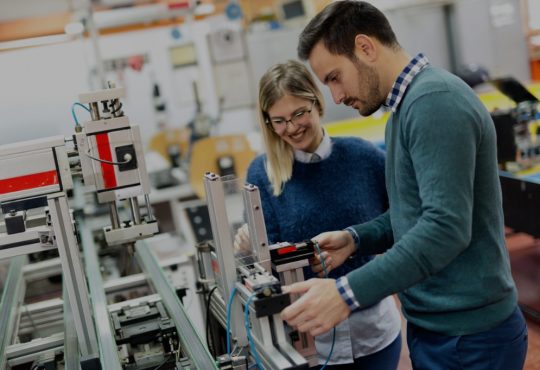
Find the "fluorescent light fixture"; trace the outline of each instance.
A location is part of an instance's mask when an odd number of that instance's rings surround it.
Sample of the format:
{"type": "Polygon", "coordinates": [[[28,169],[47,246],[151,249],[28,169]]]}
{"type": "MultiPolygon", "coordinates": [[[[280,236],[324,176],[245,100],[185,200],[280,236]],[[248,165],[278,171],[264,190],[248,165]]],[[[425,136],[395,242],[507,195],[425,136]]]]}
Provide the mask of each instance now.
{"type": "Polygon", "coordinates": [[[93,12],[93,19],[97,29],[100,29],[125,26],[140,23],[149,23],[158,20],[165,19],[169,19],[180,16],[186,16],[192,9],[180,7],[172,10],[167,4],[163,3],[156,4],[126,8],[122,8],[93,12]]]}
{"type": "Polygon", "coordinates": [[[0,51],[22,48],[40,46],[53,44],[66,42],[74,39],[74,35],[60,34],[55,35],[51,35],[24,39],[2,42],[0,42],[0,51]]]}

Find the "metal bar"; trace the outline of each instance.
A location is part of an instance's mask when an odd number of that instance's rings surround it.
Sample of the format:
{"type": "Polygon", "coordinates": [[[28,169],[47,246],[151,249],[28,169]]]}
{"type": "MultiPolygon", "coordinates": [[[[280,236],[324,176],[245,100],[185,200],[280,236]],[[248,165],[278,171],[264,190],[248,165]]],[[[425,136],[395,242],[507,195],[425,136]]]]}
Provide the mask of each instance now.
{"type": "Polygon", "coordinates": [[[24,327],[18,326],[18,335],[22,336],[30,334],[34,336],[38,333],[45,330],[53,331],[51,330],[57,331],[62,330],[64,323],[62,314],[55,322],[46,323],[42,324],[36,324],[35,326],[27,325],[24,327]]]}
{"type": "Polygon", "coordinates": [[[106,365],[106,370],[122,370],[118,356],[117,347],[111,327],[107,307],[107,303],[95,248],[91,232],[91,228],[82,220],[78,220],[79,228],[86,267],[95,320],[101,359],[102,363],[106,365]]]}
{"type": "Polygon", "coordinates": [[[9,235],[3,235],[0,238],[0,249],[10,248],[11,245],[18,244],[22,245],[32,243],[36,240],[40,240],[40,231],[45,233],[49,231],[49,227],[43,226],[41,227],[37,227],[33,229],[29,229],[23,232],[9,235]]]}
{"type": "Polygon", "coordinates": [[[78,335],[79,345],[82,357],[86,359],[99,357],[98,344],[90,307],[89,296],[83,267],[77,242],[74,231],[70,211],[66,197],[63,193],[56,197],[50,197],[48,200],[49,210],[59,253],[62,262],[63,280],[72,309],[75,327],[78,335]]]}
{"type": "Polygon", "coordinates": [[[141,218],[139,206],[138,201],[136,197],[131,197],[133,198],[129,198],[129,202],[132,219],[133,223],[137,225],[141,223],[141,218]]]}
{"type": "Polygon", "coordinates": [[[236,272],[231,231],[229,225],[225,201],[225,195],[222,182],[220,177],[211,173],[205,176],[205,189],[213,236],[216,249],[216,253],[218,257],[219,269],[222,275],[221,283],[220,287],[225,298],[228,298],[233,288],[236,281],[236,272]]]}
{"type": "MultiPolygon", "coordinates": [[[[207,173],[204,178],[206,195],[212,230],[221,278],[216,278],[220,290],[225,300],[228,300],[235,284],[237,279],[236,268],[236,262],[234,256],[233,242],[228,220],[223,183],[218,175],[211,173],[207,173]]],[[[232,322],[231,326],[232,335],[236,337],[240,346],[245,346],[248,344],[246,331],[243,322],[242,308],[238,300],[234,300],[232,306],[231,320],[232,322]]]]}
{"type": "Polygon", "coordinates": [[[91,119],[94,121],[96,121],[100,120],[100,117],[98,104],[97,102],[93,102],[89,104],[90,108],[91,119]]]}
{"type": "MultiPolygon", "coordinates": [[[[27,364],[40,358],[42,354],[53,352],[56,354],[64,353],[64,337],[63,333],[57,333],[45,338],[38,338],[26,343],[22,343],[14,344],[6,348],[6,354],[7,362],[10,367],[13,367],[18,365],[27,364]]],[[[66,369],[73,370],[80,370],[80,367],[74,368],[70,368],[66,367],[66,369]]]]}
{"type": "Polygon", "coordinates": [[[49,313],[50,311],[55,310],[61,309],[64,301],[60,298],[54,298],[47,300],[31,304],[28,304],[21,307],[21,313],[22,317],[29,314],[34,315],[43,312],[49,313]]]}
{"type": "Polygon", "coordinates": [[[64,344],[64,337],[62,333],[58,333],[46,338],[38,338],[26,343],[21,343],[12,345],[6,348],[5,354],[8,361],[18,358],[35,354],[38,352],[49,351],[57,347],[62,347],[64,344]]]}
{"type": "MultiPolygon", "coordinates": [[[[22,331],[24,329],[31,329],[32,331],[36,331],[44,326],[51,326],[57,324],[63,324],[63,311],[53,313],[48,313],[48,312],[36,315],[26,313],[26,316],[22,317],[19,324],[19,331],[22,331]]],[[[36,332],[35,335],[39,335],[39,332],[36,332]]]]}
{"type": "Polygon", "coordinates": [[[24,294],[23,266],[26,262],[26,256],[18,256],[11,260],[8,276],[5,283],[0,308],[0,369],[5,369],[7,361],[6,351],[7,347],[11,342],[14,333],[17,320],[15,318],[17,309],[23,298],[24,294]]]}
{"type": "Polygon", "coordinates": [[[142,286],[146,284],[146,275],[142,274],[136,274],[130,275],[120,278],[108,281],[103,284],[103,288],[106,294],[109,294],[114,292],[123,291],[133,288],[142,286]]]}
{"type": "Polygon", "coordinates": [[[111,201],[113,202],[109,202],[109,210],[111,222],[112,229],[116,229],[120,228],[120,220],[118,210],[118,208],[115,201],[111,201]]]}
{"type": "Polygon", "coordinates": [[[146,203],[148,221],[153,221],[155,220],[149,196],[150,195],[146,194],[144,195],[145,201],[145,205],[146,203]]]}
{"type": "Polygon", "coordinates": [[[135,307],[145,303],[149,304],[152,303],[159,302],[162,300],[159,294],[152,294],[150,295],[144,296],[112,304],[108,305],[108,311],[112,314],[121,310],[126,307],[135,307]]]}
{"type": "Polygon", "coordinates": [[[23,269],[25,281],[28,282],[36,281],[56,275],[60,275],[62,273],[61,262],[60,258],[52,258],[52,259],[41,261],[26,265],[23,269]]]}
{"type": "Polygon", "coordinates": [[[53,352],[58,355],[63,353],[63,346],[57,346],[59,347],[54,347],[46,350],[37,352],[33,352],[27,355],[8,360],[8,365],[12,368],[16,366],[21,365],[27,364],[40,359],[41,356],[53,352]]]}
{"type": "Polygon", "coordinates": [[[40,252],[56,248],[56,246],[45,246],[39,243],[32,244],[28,244],[0,250],[0,260],[7,258],[11,258],[17,256],[40,252]]]}
{"type": "Polygon", "coordinates": [[[268,241],[259,191],[257,186],[250,184],[246,184],[243,189],[243,195],[248,224],[251,245],[257,256],[258,262],[269,272],[273,271],[271,269],[270,253],[268,247],[268,241]]]}
{"type": "Polygon", "coordinates": [[[74,320],[68,295],[65,288],[63,289],[64,305],[64,354],[65,370],[80,370],[79,353],[77,334],[75,330],[74,320]]]}
{"type": "Polygon", "coordinates": [[[214,316],[215,319],[221,324],[223,328],[226,328],[226,303],[220,293],[218,289],[217,291],[213,293],[212,298],[210,304],[210,310],[214,316]]]}
{"type": "Polygon", "coordinates": [[[156,290],[161,296],[162,300],[175,324],[183,350],[188,354],[190,359],[197,369],[217,369],[215,362],[199,335],[193,326],[174,290],[169,283],[164,275],[156,259],[149,249],[148,245],[143,240],[136,243],[136,254],[139,264],[148,276],[150,281],[156,290]]]}

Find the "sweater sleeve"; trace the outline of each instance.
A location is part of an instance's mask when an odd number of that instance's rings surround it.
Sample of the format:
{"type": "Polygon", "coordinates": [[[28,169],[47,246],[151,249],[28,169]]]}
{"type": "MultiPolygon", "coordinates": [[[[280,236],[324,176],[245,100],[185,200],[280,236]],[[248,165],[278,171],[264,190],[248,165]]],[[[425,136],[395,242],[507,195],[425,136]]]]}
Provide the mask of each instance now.
{"type": "Polygon", "coordinates": [[[268,241],[271,244],[281,241],[279,229],[279,224],[272,205],[272,198],[273,197],[271,186],[268,180],[264,163],[264,157],[258,157],[249,166],[246,179],[248,183],[255,185],[259,188],[259,192],[261,199],[261,203],[263,210],[264,218],[268,241]]]}
{"type": "MultiPolygon", "coordinates": [[[[351,227],[355,232],[358,237],[357,253],[361,255],[373,255],[382,253],[392,246],[394,241],[390,216],[388,211],[365,223],[356,225],[351,227]]],[[[385,182],[385,157],[384,152],[374,147],[371,154],[372,158],[372,174],[376,180],[377,185],[372,191],[381,193],[380,198],[384,200],[384,209],[388,209],[388,200],[385,182]]]]}
{"type": "Polygon", "coordinates": [[[384,252],[393,245],[393,235],[389,211],[387,211],[372,220],[365,223],[352,226],[358,237],[357,253],[364,256],[379,254],[384,252]]]}
{"type": "MultiPolygon", "coordinates": [[[[481,144],[481,130],[478,124],[478,112],[466,101],[456,105],[456,99],[450,99],[447,92],[436,92],[418,98],[410,107],[402,123],[401,140],[408,151],[414,171],[418,195],[421,205],[421,213],[416,223],[385,253],[364,266],[348,274],[350,284],[358,301],[364,306],[372,304],[389,295],[406,289],[440,271],[453,261],[469,245],[471,237],[473,197],[477,147],[481,144]]],[[[377,239],[389,225],[389,221],[385,221],[383,228],[381,218],[377,218],[374,222],[359,227],[359,233],[368,245],[377,239]]]]}

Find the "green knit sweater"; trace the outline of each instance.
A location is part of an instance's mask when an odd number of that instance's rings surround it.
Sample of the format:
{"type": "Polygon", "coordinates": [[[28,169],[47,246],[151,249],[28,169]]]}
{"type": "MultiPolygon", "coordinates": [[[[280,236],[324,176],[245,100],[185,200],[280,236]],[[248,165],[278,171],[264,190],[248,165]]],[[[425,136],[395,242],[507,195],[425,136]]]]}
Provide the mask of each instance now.
{"type": "Polygon", "coordinates": [[[360,238],[359,253],[368,255],[385,252],[366,265],[348,274],[348,280],[360,305],[370,305],[391,294],[398,292],[405,317],[412,323],[425,329],[448,335],[472,334],[492,328],[507,318],[516,307],[517,293],[511,275],[507,250],[505,245],[501,193],[496,160],[496,134],[489,114],[473,91],[456,77],[447,72],[428,66],[415,77],[409,86],[397,110],[388,120],[385,137],[387,151],[386,166],[386,183],[390,204],[389,210],[371,222],[354,226],[360,238]]]}

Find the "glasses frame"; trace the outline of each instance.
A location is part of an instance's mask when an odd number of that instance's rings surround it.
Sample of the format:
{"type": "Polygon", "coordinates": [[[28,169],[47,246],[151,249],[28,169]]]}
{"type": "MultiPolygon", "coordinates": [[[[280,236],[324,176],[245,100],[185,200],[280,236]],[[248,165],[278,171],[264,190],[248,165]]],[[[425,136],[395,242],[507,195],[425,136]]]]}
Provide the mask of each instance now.
{"type": "Polygon", "coordinates": [[[301,113],[303,114],[301,115],[307,114],[311,115],[311,113],[313,110],[316,100],[312,100],[312,102],[310,108],[304,111],[299,111],[295,114],[291,115],[290,119],[283,119],[284,128],[277,131],[272,120],[269,116],[268,118],[267,116],[266,123],[270,128],[271,130],[277,134],[284,132],[287,130],[289,121],[292,125],[296,125],[293,121],[293,119],[299,115],[301,113]]]}

